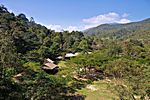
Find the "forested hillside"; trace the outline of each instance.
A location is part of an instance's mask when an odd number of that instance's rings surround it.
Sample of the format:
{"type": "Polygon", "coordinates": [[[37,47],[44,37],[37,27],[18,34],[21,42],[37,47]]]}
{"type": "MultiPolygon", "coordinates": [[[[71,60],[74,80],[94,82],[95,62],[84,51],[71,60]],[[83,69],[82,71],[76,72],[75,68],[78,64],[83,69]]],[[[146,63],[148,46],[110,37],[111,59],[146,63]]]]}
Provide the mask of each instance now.
{"type": "Polygon", "coordinates": [[[67,52],[71,51],[76,52],[80,47],[78,48],[79,45],[81,41],[84,37],[83,38],[83,33],[81,32],[74,31],[70,33],[68,31],[60,32],[56,32],[52,30],[46,28],[46,27],[39,24],[35,23],[33,18],[31,16],[31,19],[29,21],[24,14],[20,14],[16,16],[12,13],[9,13],[5,7],[1,7],[0,25],[2,34],[0,35],[2,36],[8,33],[13,40],[14,41],[14,45],[16,48],[17,53],[21,54],[21,57],[25,58],[27,60],[37,59],[38,60],[42,59],[44,57],[49,57],[54,59],[55,57],[59,55],[63,52],[67,52]]]}
{"type": "Polygon", "coordinates": [[[70,32],[66,31],[60,32],[55,32],[54,30],[48,29],[46,27],[36,23],[33,18],[29,19],[23,14],[16,15],[8,11],[7,8],[2,5],[0,7],[0,100],[69,100],[82,100],[91,98],[109,100],[115,99],[116,100],[150,100],[150,31],[150,18],[143,21],[131,23],[127,24],[101,25],[95,28],[90,29],[84,32],[74,31],[70,32]],[[53,60],[59,67],[58,73],[53,75],[44,71],[41,67],[45,58],[49,58],[53,60]],[[68,53],[77,53],[80,54],[66,60],[65,56],[68,53]],[[90,85],[95,86],[95,89],[89,89],[88,85],[90,85]],[[59,56],[63,56],[61,60],[55,59],[59,56]],[[96,97],[90,97],[92,93],[96,97]]]}
{"type": "Polygon", "coordinates": [[[116,24],[118,23],[114,24],[103,24],[93,28],[91,28],[87,30],[85,30],[86,35],[87,34],[91,34],[98,35],[106,37],[115,38],[113,37],[118,38],[123,37],[125,35],[131,34],[138,30],[150,30],[150,20],[149,18],[142,21],[136,22],[135,22],[124,24],[116,24]]]}

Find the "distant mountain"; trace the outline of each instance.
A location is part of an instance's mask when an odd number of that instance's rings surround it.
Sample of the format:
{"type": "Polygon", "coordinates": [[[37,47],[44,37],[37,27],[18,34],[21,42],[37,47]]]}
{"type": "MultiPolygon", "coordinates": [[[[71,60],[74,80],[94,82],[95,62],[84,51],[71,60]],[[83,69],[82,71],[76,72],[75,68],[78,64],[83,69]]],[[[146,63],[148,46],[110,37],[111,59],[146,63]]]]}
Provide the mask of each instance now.
{"type": "Polygon", "coordinates": [[[150,18],[146,19],[142,21],[129,23],[127,24],[103,24],[93,28],[91,28],[87,30],[86,29],[84,33],[85,33],[89,35],[98,35],[106,37],[113,37],[111,36],[119,37],[129,34],[131,34],[136,31],[141,30],[150,30],[150,18]]]}

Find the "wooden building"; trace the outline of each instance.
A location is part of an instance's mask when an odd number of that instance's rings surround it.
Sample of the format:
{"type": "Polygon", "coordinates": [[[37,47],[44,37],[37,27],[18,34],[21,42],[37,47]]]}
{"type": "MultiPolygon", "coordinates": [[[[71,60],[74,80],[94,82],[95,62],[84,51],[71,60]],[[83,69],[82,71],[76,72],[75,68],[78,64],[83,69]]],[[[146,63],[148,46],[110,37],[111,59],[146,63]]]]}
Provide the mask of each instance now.
{"type": "Polygon", "coordinates": [[[56,74],[58,72],[58,68],[60,68],[55,64],[53,63],[55,62],[48,58],[46,59],[45,59],[43,64],[41,68],[47,73],[52,74],[56,74]]]}

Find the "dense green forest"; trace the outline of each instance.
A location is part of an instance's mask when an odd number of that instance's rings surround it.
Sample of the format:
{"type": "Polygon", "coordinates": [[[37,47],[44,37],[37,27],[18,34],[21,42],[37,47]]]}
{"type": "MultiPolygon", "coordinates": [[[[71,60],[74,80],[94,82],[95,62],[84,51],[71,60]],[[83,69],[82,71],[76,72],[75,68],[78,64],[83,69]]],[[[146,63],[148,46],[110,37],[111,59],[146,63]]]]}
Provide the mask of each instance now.
{"type": "Polygon", "coordinates": [[[108,80],[107,84],[109,89],[115,96],[114,100],[146,100],[150,99],[150,19],[143,20],[143,21],[126,24],[116,24],[108,25],[110,24],[101,25],[95,28],[87,30],[83,32],[75,31],[70,32],[66,31],[60,32],[55,32],[54,30],[48,29],[46,27],[36,23],[32,17],[28,20],[24,14],[15,15],[14,13],[10,13],[5,6],[1,5],[0,8],[0,76],[0,100],[58,100],[82,100],[86,99],[86,94],[79,93],[78,90],[85,88],[89,84],[96,81],[103,81],[108,80]],[[49,74],[42,70],[41,68],[44,58],[49,58],[55,61],[59,67],[59,71],[54,75],[49,74]],[[80,54],[78,56],[67,59],[64,57],[66,53],[78,53],[80,54]],[[63,57],[61,61],[56,59],[59,55],[63,57]],[[63,65],[60,63],[64,62],[63,65]]]}

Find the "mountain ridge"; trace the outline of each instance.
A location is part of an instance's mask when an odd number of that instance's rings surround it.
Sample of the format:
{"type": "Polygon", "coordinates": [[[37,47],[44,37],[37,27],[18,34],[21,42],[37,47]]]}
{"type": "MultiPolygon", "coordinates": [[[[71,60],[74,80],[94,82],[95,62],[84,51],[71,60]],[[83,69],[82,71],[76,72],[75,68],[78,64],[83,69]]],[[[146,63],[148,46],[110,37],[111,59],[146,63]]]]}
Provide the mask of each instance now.
{"type": "Polygon", "coordinates": [[[108,35],[112,37],[112,35],[114,36],[118,36],[120,32],[121,34],[122,32],[122,35],[130,34],[135,31],[138,31],[139,29],[146,30],[150,30],[150,18],[148,18],[141,21],[135,22],[134,22],[123,24],[117,24],[119,23],[115,24],[103,24],[96,27],[91,28],[84,31],[85,34],[92,35],[99,35],[103,36],[108,35]]]}

